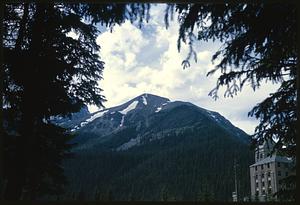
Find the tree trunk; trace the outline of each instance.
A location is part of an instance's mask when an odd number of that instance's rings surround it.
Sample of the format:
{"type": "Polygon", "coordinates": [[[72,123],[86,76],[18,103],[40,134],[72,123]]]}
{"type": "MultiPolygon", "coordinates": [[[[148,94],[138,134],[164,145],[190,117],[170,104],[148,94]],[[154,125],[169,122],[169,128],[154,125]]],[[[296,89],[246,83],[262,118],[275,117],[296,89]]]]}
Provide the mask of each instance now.
{"type": "MultiPolygon", "coordinates": [[[[26,103],[23,108],[23,116],[21,128],[21,134],[22,135],[18,136],[16,147],[16,152],[14,156],[14,162],[12,163],[12,167],[10,167],[7,187],[5,195],[5,199],[10,200],[18,200],[22,198],[22,192],[26,183],[27,177],[28,162],[31,161],[30,157],[31,153],[30,153],[33,148],[30,144],[33,138],[34,134],[33,135],[34,127],[34,116],[32,110],[32,106],[30,103],[26,103]]],[[[24,94],[29,97],[25,97],[24,101],[28,101],[30,95],[24,94]]]]}
{"type": "MultiPolygon", "coordinates": [[[[25,162],[24,155],[25,149],[24,145],[26,142],[26,136],[25,138],[22,134],[20,137],[19,135],[16,141],[16,153],[14,153],[14,156],[12,160],[15,162],[11,163],[12,167],[9,168],[8,174],[7,178],[8,182],[4,192],[4,199],[9,200],[16,200],[20,199],[22,192],[22,188],[25,182],[25,162]]],[[[26,2],[24,5],[24,13],[22,19],[20,23],[19,33],[16,42],[15,50],[17,51],[22,48],[21,47],[22,42],[24,39],[24,33],[27,17],[28,19],[28,5],[26,2]]]]}
{"type": "MultiPolygon", "coordinates": [[[[34,153],[36,139],[35,128],[38,117],[38,104],[36,100],[39,94],[34,91],[37,89],[36,81],[32,78],[38,77],[36,71],[38,71],[40,66],[39,57],[38,58],[41,49],[42,39],[42,34],[40,31],[42,27],[45,16],[44,9],[45,11],[44,4],[36,4],[36,12],[34,16],[35,21],[33,25],[32,32],[33,33],[32,38],[31,45],[29,49],[30,53],[30,57],[27,64],[22,68],[17,69],[26,69],[26,74],[23,78],[27,81],[24,83],[23,96],[21,126],[21,131],[20,129],[21,136],[18,137],[16,147],[16,151],[13,164],[9,171],[8,182],[5,192],[4,197],[7,200],[14,200],[27,199],[34,200],[36,196],[36,187],[33,187],[37,182],[30,179],[37,179],[34,175],[34,165],[35,163],[34,156],[39,153],[34,153]]],[[[21,46],[22,39],[20,39],[18,45],[21,46]]],[[[20,34],[20,37],[24,34],[20,34]]]]}

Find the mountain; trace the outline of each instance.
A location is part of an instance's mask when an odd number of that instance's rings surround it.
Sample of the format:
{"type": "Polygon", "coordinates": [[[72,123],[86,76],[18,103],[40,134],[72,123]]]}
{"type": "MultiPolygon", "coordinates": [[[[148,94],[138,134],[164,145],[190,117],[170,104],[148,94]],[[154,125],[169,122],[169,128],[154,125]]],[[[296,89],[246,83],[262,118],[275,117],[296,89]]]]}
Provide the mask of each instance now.
{"type": "Polygon", "coordinates": [[[71,115],[67,117],[59,116],[55,116],[51,118],[52,122],[57,125],[62,126],[62,127],[71,129],[88,117],[90,114],[90,113],[87,106],[86,105],[82,107],[80,111],[76,113],[72,113],[71,115]]]}
{"type": "MultiPolygon", "coordinates": [[[[61,122],[57,121],[61,125],[67,128],[72,128],[71,131],[76,133],[80,136],[76,138],[76,142],[88,141],[92,138],[97,138],[93,141],[89,141],[92,147],[99,141],[106,140],[117,132],[119,132],[130,127],[135,127],[137,132],[141,135],[160,132],[184,127],[199,123],[204,120],[211,123],[216,123],[221,127],[225,129],[232,134],[232,137],[239,139],[242,141],[247,142],[249,138],[246,133],[231,124],[231,123],[218,113],[201,108],[187,102],[176,101],[172,102],[169,99],[150,94],[143,94],[119,106],[106,109],[90,114],[89,115],[86,107],[78,113],[73,114],[70,120],[61,119],[61,122]],[[176,117],[176,123],[173,122],[176,117]]],[[[87,145],[85,144],[81,144],[81,148],[87,145]]]]}
{"type": "Polygon", "coordinates": [[[174,101],[151,94],[143,94],[121,105],[92,113],[83,112],[75,115],[74,120],[60,119],[61,126],[68,128],[75,136],[72,142],[77,144],[74,148],[75,158],[66,160],[64,166],[70,183],[66,190],[66,194],[61,197],[65,199],[110,200],[149,200],[153,201],[168,200],[213,200],[230,201],[232,192],[234,188],[234,179],[233,166],[234,158],[238,160],[239,194],[246,196],[250,190],[248,165],[252,163],[252,153],[249,148],[249,136],[218,113],[201,108],[188,102],[174,101]]]}

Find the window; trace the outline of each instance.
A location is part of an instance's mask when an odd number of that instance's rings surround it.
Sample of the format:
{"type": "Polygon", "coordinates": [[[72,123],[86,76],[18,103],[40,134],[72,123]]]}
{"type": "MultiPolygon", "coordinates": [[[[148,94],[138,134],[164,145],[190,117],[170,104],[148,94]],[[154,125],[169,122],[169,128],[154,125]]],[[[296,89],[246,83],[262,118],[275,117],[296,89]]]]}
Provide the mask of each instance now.
{"type": "Polygon", "coordinates": [[[258,175],[255,175],[255,179],[258,179],[258,175]]]}
{"type": "Polygon", "coordinates": [[[271,181],[269,179],[268,184],[268,186],[271,186],[271,181]]]}
{"type": "Polygon", "coordinates": [[[270,194],[272,193],[272,189],[270,187],[268,190],[269,195],[270,194]]]}
{"type": "Polygon", "coordinates": [[[262,153],[261,155],[260,153],[260,159],[264,158],[263,157],[262,153]]]}
{"type": "Polygon", "coordinates": [[[262,194],[265,195],[265,190],[264,191],[263,189],[262,194]]]}
{"type": "Polygon", "coordinates": [[[265,182],[262,182],[262,186],[264,187],[265,186],[265,182]]]}
{"type": "Polygon", "coordinates": [[[257,166],[255,166],[255,171],[257,171],[257,166]]]}
{"type": "Polygon", "coordinates": [[[261,165],[261,169],[264,169],[263,165],[261,165]]]}
{"type": "Polygon", "coordinates": [[[270,163],[267,163],[267,168],[270,168],[270,163]]]}
{"type": "Polygon", "coordinates": [[[259,191],[256,191],[255,195],[258,196],[259,195],[259,191]]]}
{"type": "Polygon", "coordinates": [[[268,172],[268,177],[270,177],[270,172],[268,172]]]}
{"type": "Polygon", "coordinates": [[[262,173],[261,177],[264,178],[264,173],[262,173]]]}
{"type": "Polygon", "coordinates": [[[281,165],[279,161],[277,164],[278,167],[281,167],[281,165]]]}
{"type": "Polygon", "coordinates": [[[278,176],[281,176],[281,171],[278,171],[278,176]]]}
{"type": "Polygon", "coordinates": [[[258,181],[256,184],[256,188],[258,188],[258,181]]]}

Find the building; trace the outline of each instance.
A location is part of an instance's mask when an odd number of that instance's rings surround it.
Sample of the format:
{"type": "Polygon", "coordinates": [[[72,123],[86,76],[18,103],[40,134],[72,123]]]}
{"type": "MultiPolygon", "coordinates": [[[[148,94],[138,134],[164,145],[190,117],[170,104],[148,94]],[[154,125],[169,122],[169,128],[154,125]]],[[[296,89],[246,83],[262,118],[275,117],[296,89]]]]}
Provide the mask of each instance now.
{"type": "Polygon", "coordinates": [[[274,152],[271,156],[271,152],[274,146],[274,141],[267,141],[262,144],[258,146],[255,151],[255,164],[251,165],[250,168],[251,195],[251,199],[259,201],[276,200],[276,199],[273,195],[282,188],[281,178],[282,179],[286,177],[290,174],[290,168],[292,161],[287,158],[288,157],[279,156],[274,152]]]}

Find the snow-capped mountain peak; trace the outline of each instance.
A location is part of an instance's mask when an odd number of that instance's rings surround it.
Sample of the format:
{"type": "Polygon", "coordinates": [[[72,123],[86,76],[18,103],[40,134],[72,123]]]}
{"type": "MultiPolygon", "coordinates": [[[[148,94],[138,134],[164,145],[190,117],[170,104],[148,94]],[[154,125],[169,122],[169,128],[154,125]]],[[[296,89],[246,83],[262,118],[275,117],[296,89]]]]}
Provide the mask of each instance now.
{"type": "MultiPolygon", "coordinates": [[[[224,129],[233,136],[244,141],[246,134],[241,130],[232,125],[232,124],[217,112],[207,110],[188,102],[174,101],[170,101],[169,99],[146,93],[136,97],[123,104],[96,112],[83,117],[80,122],[78,119],[72,127],[67,127],[71,132],[75,132],[80,136],[77,140],[89,141],[90,147],[97,143],[90,139],[94,137],[96,141],[111,135],[130,129],[134,129],[139,135],[143,136],[141,139],[137,140],[135,135],[127,135],[131,138],[119,145],[115,150],[125,150],[130,148],[133,146],[138,146],[143,142],[145,138],[150,141],[157,140],[161,138],[159,133],[162,132],[166,133],[172,130],[180,130],[189,127],[199,126],[202,124],[213,124],[224,129]],[[151,136],[153,132],[158,134],[151,136]],[[87,135],[81,133],[89,133],[87,135]]],[[[81,146],[82,147],[86,147],[86,144],[81,146]]]]}

